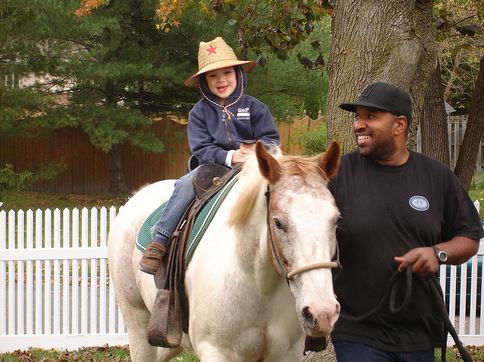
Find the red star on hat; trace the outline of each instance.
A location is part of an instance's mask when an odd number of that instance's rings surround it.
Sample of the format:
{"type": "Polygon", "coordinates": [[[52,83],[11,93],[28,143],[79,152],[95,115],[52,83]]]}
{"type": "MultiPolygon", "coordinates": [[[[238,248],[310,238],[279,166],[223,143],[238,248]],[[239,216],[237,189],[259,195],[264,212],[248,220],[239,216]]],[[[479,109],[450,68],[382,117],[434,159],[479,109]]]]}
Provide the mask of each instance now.
{"type": "Polygon", "coordinates": [[[211,44],[210,47],[207,49],[208,55],[215,54],[216,52],[216,47],[213,47],[211,44]]]}

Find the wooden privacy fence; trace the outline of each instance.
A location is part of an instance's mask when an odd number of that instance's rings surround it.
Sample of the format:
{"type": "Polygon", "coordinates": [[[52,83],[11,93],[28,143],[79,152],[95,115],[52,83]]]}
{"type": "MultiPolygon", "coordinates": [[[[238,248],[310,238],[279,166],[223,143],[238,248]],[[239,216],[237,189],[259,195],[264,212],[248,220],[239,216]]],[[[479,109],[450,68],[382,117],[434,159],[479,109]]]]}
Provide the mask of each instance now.
{"type": "MultiPolygon", "coordinates": [[[[117,213],[115,208],[88,209],[83,208],[80,213],[77,209],[70,210],[20,211],[0,211],[0,353],[32,347],[46,348],[75,349],[85,346],[124,345],[128,343],[126,330],[116,302],[113,287],[107,267],[107,236],[111,222],[117,213]]],[[[482,279],[484,274],[484,239],[481,239],[480,251],[468,263],[461,266],[441,266],[439,276],[449,310],[450,317],[462,341],[469,345],[484,345],[484,284],[482,279]]],[[[449,345],[453,345],[453,339],[448,337],[449,345]]]]}
{"type": "MultiPolygon", "coordinates": [[[[36,138],[5,138],[0,140],[0,168],[9,163],[14,165],[17,172],[35,169],[40,165],[55,161],[63,162],[67,167],[54,181],[48,181],[34,183],[30,190],[39,191],[87,194],[101,194],[109,192],[109,160],[107,155],[99,149],[92,146],[86,134],[76,128],[67,128],[56,131],[48,137],[36,138]]],[[[161,139],[165,147],[165,151],[159,154],[146,152],[128,144],[122,146],[122,158],[126,179],[130,189],[135,190],[145,185],[163,179],[178,178],[185,173],[188,159],[190,155],[186,133],[186,125],[167,120],[154,122],[153,130],[161,139]]],[[[299,135],[316,127],[323,121],[321,115],[315,121],[306,116],[291,123],[282,123],[278,124],[281,136],[281,143],[283,151],[287,153],[299,154],[303,151],[299,141],[299,135]]]]}
{"type": "MultiPolygon", "coordinates": [[[[66,128],[57,131],[49,137],[37,138],[6,138],[0,140],[0,168],[7,163],[13,164],[17,172],[35,169],[40,165],[55,161],[62,161],[68,167],[55,180],[35,183],[30,189],[34,191],[42,191],[87,194],[98,194],[107,193],[109,189],[109,169],[108,156],[100,150],[91,145],[86,134],[78,129],[66,128]]],[[[144,152],[138,148],[128,145],[122,146],[122,157],[126,179],[130,189],[135,190],[142,186],[162,179],[177,178],[185,173],[187,161],[190,155],[186,137],[186,125],[166,120],[154,122],[154,129],[165,145],[165,152],[160,154],[144,152]]],[[[306,116],[289,123],[279,123],[282,149],[286,154],[300,154],[304,151],[300,139],[300,135],[318,127],[324,121],[320,114],[317,119],[313,120],[306,116]]],[[[451,167],[454,167],[467,123],[467,115],[462,116],[449,116],[448,121],[448,136],[451,167]]],[[[476,165],[478,171],[484,171],[484,142],[481,140],[476,165]]],[[[420,132],[417,132],[416,150],[420,153],[421,147],[420,132]]]]}
{"type": "MultiPolygon", "coordinates": [[[[108,155],[99,149],[92,146],[86,134],[76,128],[65,128],[56,131],[48,137],[30,138],[5,138],[0,140],[0,168],[7,163],[12,163],[17,171],[37,169],[41,165],[54,161],[64,163],[67,167],[55,180],[34,183],[30,190],[39,191],[87,194],[99,194],[108,192],[110,179],[108,155]]],[[[154,131],[162,140],[165,147],[165,152],[160,154],[148,153],[128,144],[121,146],[122,158],[126,179],[132,190],[137,189],[144,185],[161,179],[172,178],[182,175],[185,170],[189,153],[186,141],[186,126],[170,121],[160,121],[153,124],[154,131]]]]}

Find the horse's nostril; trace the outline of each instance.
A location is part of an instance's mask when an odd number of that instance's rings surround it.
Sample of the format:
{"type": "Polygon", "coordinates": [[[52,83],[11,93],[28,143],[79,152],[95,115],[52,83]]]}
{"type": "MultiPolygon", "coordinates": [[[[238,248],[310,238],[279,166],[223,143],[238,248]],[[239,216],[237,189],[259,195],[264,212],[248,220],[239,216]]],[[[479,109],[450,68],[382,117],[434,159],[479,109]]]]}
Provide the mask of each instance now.
{"type": "Polygon", "coordinates": [[[308,306],[304,307],[301,314],[302,314],[302,318],[307,322],[313,325],[314,325],[314,317],[312,313],[310,311],[308,306]]]}
{"type": "Polygon", "coordinates": [[[311,316],[311,313],[309,311],[309,306],[308,308],[307,306],[303,308],[302,313],[303,318],[305,319],[311,316]]]}

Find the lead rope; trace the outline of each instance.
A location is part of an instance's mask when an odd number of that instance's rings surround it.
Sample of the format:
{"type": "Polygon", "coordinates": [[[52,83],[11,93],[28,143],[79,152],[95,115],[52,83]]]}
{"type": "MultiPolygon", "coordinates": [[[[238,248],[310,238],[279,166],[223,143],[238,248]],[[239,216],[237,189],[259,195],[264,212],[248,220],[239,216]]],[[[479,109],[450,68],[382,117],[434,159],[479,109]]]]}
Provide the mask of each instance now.
{"type": "Polygon", "coordinates": [[[431,291],[437,301],[439,311],[444,321],[444,332],[441,351],[441,358],[442,362],[446,361],[447,332],[450,333],[453,339],[462,358],[466,362],[472,362],[472,358],[461,342],[449,318],[444,302],[443,297],[443,293],[440,284],[439,284],[435,275],[433,275],[428,282],[431,291]]]}
{"type": "Polygon", "coordinates": [[[352,316],[341,313],[339,317],[347,320],[356,322],[360,322],[375,314],[383,308],[388,298],[388,307],[391,313],[396,313],[400,311],[404,308],[409,304],[411,298],[412,288],[412,279],[411,268],[407,268],[404,274],[398,271],[393,274],[386,288],[383,296],[378,304],[371,310],[359,316],[352,316]],[[396,304],[397,282],[403,276],[405,276],[405,293],[404,298],[401,304],[397,308],[396,304]]]}
{"type": "MultiPolygon", "coordinates": [[[[405,268],[405,292],[403,302],[398,306],[396,306],[396,298],[398,283],[404,274],[398,271],[393,274],[385,290],[385,292],[381,300],[375,308],[359,316],[351,316],[340,313],[340,318],[356,322],[362,321],[374,314],[384,307],[386,301],[388,298],[388,308],[392,314],[400,311],[409,304],[411,297],[413,284],[412,279],[412,272],[410,267],[405,268]]],[[[444,331],[441,349],[441,361],[446,362],[447,333],[450,333],[462,357],[465,362],[472,362],[472,358],[463,345],[458,336],[450,320],[444,303],[442,290],[435,275],[427,280],[431,292],[437,302],[439,311],[444,323],[444,331]]]]}

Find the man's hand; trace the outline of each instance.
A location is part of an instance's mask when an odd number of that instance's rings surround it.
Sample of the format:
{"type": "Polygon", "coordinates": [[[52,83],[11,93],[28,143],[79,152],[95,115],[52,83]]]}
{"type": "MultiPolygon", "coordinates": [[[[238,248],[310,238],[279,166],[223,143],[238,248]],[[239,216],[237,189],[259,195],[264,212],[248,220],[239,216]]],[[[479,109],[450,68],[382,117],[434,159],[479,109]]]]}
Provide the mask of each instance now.
{"type": "MultiPolygon", "coordinates": [[[[432,247],[419,247],[411,250],[402,256],[395,257],[394,260],[399,264],[398,269],[400,272],[411,265],[413,272],[422,277],[427,277],[437,272],[439,267],[438,260],[432,247]]],[[[448,257],[446,264],[459,264],[467,262],[470,258],[478,252],[479,246],[479,240],[471,239],[465,236],[454,236],[451,240],[436,244],[436,246],[445,251],[448,257]]]]}
{"type": "Polygon", "coordinates": [[[393,259],[399,264],[398,269],[400,272],[404,271],[407,267],[411,266],[412,272],[416,274],[421,277],[428,277],[436,273],[439,267],[438,261],[434,251],[431,247],[419,247],[411,250],[402,256],[398,256],[393,259]]]}

